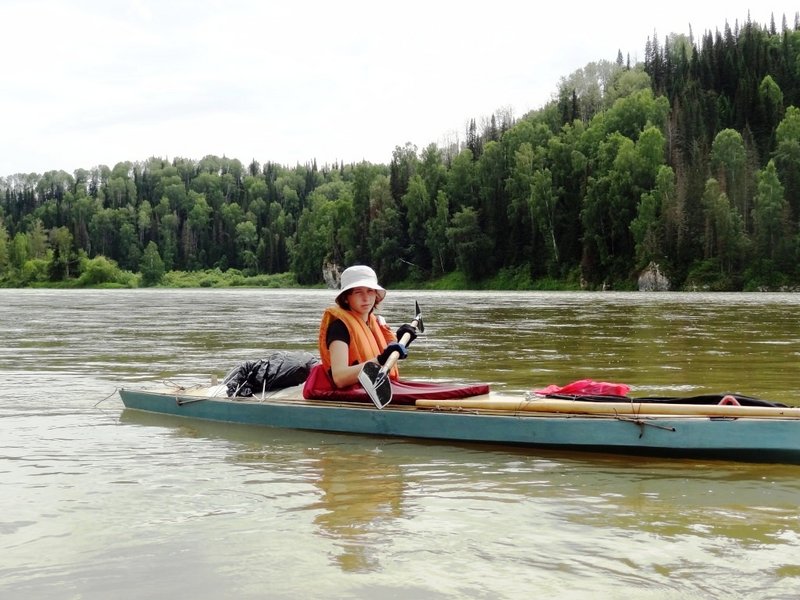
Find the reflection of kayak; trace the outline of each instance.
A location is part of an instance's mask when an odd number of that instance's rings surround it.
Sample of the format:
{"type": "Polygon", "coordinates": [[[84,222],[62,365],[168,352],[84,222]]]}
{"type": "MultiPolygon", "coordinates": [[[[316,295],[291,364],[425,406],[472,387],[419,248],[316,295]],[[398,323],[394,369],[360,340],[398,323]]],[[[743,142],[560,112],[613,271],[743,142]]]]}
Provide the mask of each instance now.
{"type": "Polygon", "coordinates": [[[739,405],[726,395],[722,404],[680,404],[671,402],[605,401],[595,402],[537,397],[489,394],[453,400],[417,400],[415,404],[391,404],[379,411],[370,403],[303,399],[301,385],[247,398],[226,398],[225,385],[191,388],[175,387],[150,390],[121,389],[120,395],[126,408],[206,420],[295,429],[485,443],[553,447],[649,455],[702,456],[735,460],[787,462],[800,463],[800,408],[764,405],[754,406],[739,405]]]}

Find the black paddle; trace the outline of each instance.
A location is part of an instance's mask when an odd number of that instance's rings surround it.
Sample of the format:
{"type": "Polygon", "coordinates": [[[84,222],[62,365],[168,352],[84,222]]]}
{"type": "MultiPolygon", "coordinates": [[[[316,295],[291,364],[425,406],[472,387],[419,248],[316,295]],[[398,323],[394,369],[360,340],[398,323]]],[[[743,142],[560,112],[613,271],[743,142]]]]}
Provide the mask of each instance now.
{"type": "MultiPolygon", "coordinates": [[[[382,367],[373,361],[365,363],[358,376],[358,380],[378,409],[382,409],[392,401],[392,391],[389,373],[399,357],[399,351],[393,351],[382,367]]],[[[418,302],[415,302],[416,315],[410,324],[414,329],[422,333],[424,329],[421,312],[418,302]]],[[[400,344],[407,345],[412,335],[406,332],[399,341],[400,344]]]]}

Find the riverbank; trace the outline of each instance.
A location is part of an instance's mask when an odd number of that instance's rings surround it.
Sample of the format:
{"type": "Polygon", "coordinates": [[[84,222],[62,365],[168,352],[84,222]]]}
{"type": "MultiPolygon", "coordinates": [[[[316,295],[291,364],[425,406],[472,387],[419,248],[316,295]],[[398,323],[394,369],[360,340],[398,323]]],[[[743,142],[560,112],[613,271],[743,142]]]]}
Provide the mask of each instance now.
{"type": "MultiPolygon", "coordinates": [[[[275,288],[323,288],[325,284],[303,285],[298,282],[295,274],[291,272],[272,274],[247,275],[238,269],[221,270],[217,268],[199,271],[170,271],[165,273],[156,285],[143,285],[142,274],[118,269],[98,270],[89,274],[83,273],[80,277],[59,281],[36,281],[0,280],[0,288],[87,289],[127,289],[148,287],[171,288],[229,288],[252,287],[275,288]]],[[[462,272],[453,272],[434,279],[410,279],[391,283],[392,289],[419,289],[445,291],[485,290],[490,291],[512,290],[517,291],[576,291],[582,288],[575,282],[546,278],[534,280],[526,273],[504,268],[491,277],[480,281],[470,281],[462,272]]]]}
{"type": "MultiPolygon", "coordinates": [[[[35,280],[26,282],[9,279],[0,279],[0,288],[13,289],[32,288],[55,289],[127,289],[151,287],[166,288],[281,288],[288,289],[299,288],[322,289],[325,284],[309,285],[300,284],[294,273],[248,275],[237,269],[221,270],[217,268],[199,271],[170,271],[165,273],[156,285],[143,285],[142,273],[136,273],[109,266],[94,259],[87,270],[78,277],[60,281],[35,280]]],[[[432,279],[411,278],[389,284],[392,289],[450,291],[609,291],[634,291],[638,289],[635,282],[594,290],[581,286],[581,282],[570,279],[543,278],[532,279],[526,271],[517,269],[502,269],[490,277],[479,281],[469,280],[464,273],[457,271],[432,279]]],[[[747,289],[728,289],[701,282],[692,283],[677,291],[700,292],[717,291],[800,292],[799,285],[758,286],[747,289]]]]}

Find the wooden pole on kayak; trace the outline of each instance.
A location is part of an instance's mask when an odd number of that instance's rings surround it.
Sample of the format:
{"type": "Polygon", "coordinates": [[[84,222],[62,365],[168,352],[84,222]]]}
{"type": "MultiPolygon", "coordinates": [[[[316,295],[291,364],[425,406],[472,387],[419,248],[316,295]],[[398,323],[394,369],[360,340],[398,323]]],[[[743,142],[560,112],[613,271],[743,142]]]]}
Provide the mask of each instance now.
{"type": "Polygon", "coordinates": [[[520,399],[504,398],[438,400],[420,399],[416,400],[416,406],[430,408],[494,410],[573,414],[612,415],[634,416],[645,415],[660,415],[710,417],[743,417],[800,418],[800,407],[782,407],[742,406],[727,404],[696,405],[673,403],[623,402],[600,402],[543,398],[527,400],[520,399]]]}

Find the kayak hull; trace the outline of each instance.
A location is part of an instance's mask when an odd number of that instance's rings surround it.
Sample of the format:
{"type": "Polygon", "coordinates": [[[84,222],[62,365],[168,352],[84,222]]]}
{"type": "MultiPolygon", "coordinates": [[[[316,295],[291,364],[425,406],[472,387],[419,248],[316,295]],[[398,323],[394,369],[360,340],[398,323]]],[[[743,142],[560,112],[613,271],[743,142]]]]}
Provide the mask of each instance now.
{"type": "MultiPolygon", "coordinates": [[[[748,461],[800,463],[800,419],[789,416],[764,417],[676,414],[628,415],[588,414],[448,406],[388,406],[380,411],[370,404],[306,400],[298,396],[299,389],[289,389],[260,398],[236,399],[214,396],[211,389],[189,391],[181,389],[155,391],[122,389],[120,395],[127,409],[205,420],[261,426],[355,434],[537,447],[545,447],[649,455],[698,456],[748,461]]],[[[484,397],[483,402],[511,402],[514,398],[509,396],[504,398],[484,397]]]]}

